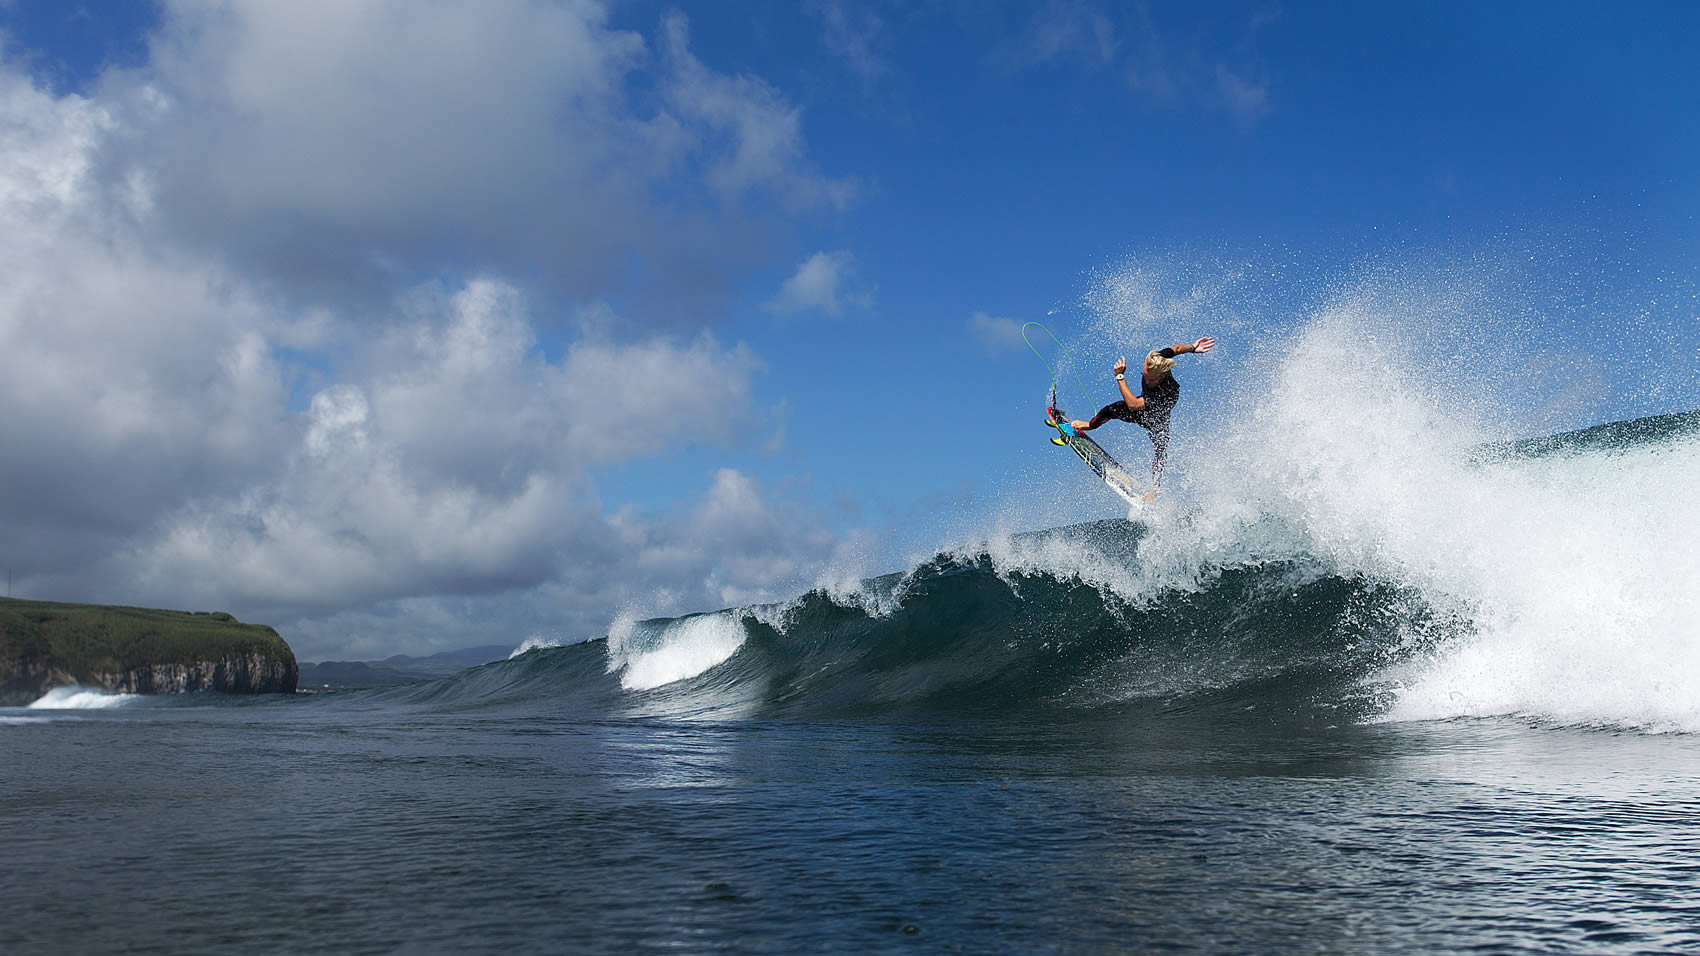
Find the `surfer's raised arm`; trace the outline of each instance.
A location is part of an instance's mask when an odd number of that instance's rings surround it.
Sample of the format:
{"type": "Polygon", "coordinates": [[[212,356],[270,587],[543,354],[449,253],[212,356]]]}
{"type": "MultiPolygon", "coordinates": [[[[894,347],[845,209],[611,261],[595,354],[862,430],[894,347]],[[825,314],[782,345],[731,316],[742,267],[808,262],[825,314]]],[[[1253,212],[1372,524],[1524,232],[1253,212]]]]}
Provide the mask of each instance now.
{"type": "MultiPolygon", "coordinates": [[[[1124,355],[1113,365],[1113,371],[1118,388],[1121,393],[1123,402],[1132,410],[1138,410],[1144,408],[1144,399],[1130,389],[1125,376],[1127,362],[1124,355]]],[[[1093,428],[1102,423],[1099,419],[1095,418],[1088,427],[1093,428]]]]}
{"type": "Polygon", "coordinates": [[[1172,346],[1167,350],[1173,354],[1202,353],[1210,351],[1216,343],[1212,337],[1205,336],[1193,343],[1183,343],[1172,346]]]}
{"type": "MultiPolygon", "coordinates": [[[[1182,343],[1153,352],[1147,357],[1142,382],[1146,385],[1154,385],[1167,375],[1174,356],[1180,354],[1209,352],[1215,345],[1213,337],[1205,336],[1192,343],[1182,343]]],[[[1124,355],[1115,364],[1112,370],[1126,410],[1137,412],[1145,408],[1146,400],[1142,395],[1133,391],[1126,378],[1127,361],[1124,355]]],[[[1092,430],[1106,420],[1102,412],[1091,421],[1075,425],[1082,430],[1092,430]]]]}

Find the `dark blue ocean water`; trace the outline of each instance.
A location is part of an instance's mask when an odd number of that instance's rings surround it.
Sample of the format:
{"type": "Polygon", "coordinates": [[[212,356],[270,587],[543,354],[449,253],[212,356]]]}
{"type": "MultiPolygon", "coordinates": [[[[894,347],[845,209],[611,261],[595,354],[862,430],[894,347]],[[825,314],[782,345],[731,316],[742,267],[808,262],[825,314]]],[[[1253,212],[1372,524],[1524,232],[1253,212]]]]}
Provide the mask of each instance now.
{"type": "Polygon", "coordinates": [[[1503,719],[1300,729],[1182,716],[701,721],[524,713],[453,713],[354,694],[291,700],[174,699],[82,712],[8,711],[0,730],[6,757],[0,773],[0,948],[8,952],[591,952],[635,950],[1081,952],[1122,950],[1620,952],[1700,948],[1700,741],[1688,736],[1545,728],[1503,719]]]}

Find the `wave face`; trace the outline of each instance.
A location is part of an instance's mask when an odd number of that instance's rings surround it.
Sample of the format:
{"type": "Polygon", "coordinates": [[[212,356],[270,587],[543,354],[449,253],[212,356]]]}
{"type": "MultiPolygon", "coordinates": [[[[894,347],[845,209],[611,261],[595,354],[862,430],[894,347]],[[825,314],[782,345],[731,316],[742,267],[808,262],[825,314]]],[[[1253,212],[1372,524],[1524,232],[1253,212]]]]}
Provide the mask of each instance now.
{"type": "MultiPolygon", "coordinates": [[[[544,696],[559,704],[597,705],[628,715],[740,718],[850,717],[933,712],[975,714],[1039,710],[1192,712],[1345,720],[1363,717],[1386,707],[1385,691],[1364,677],[1407,658],[1448,627],[1411,595],[1377,582],[1333,576],[1295,562],[1226,570],[1198,588],[1134,603],[1078,576],[1035,570],[1002,571],[991,553],[941,556],[906,574],[866,583],[891,595],[887,609],[817,589],[784,606],[730,610],[684,618],[639,622],[617,639],[533,651],[415,692],[416,699],[433,703],[534,705],[544,696]]],[[[1015,540],[1015,546],[1063,546],[1107,560],[1135,561],[1142,526],[1110,520],[1015,540]]]]}
{"type": "Polygon", "coordinates": [[[1392,484],[1363,467],[1348,475],[1323,448],[1294,476],[1264,466],[1262,484],[1231,487],[1216,506],[1004,536],[847,589],[817,588],[790,602],[618,625],[606,639],[563,647],[541,647],[434,684],[388,692],[434,706],[554,708],[627,716],[773,719],[1029,713],[1189,717],[1219,721],[1337,723],[1515,715],[1546,722],[1700,732],[1700,561],[1700,519],[1677,506],[1700,488],[1700,412],[1609,426],[1538,441],[1470,446],[1392,484]]]}

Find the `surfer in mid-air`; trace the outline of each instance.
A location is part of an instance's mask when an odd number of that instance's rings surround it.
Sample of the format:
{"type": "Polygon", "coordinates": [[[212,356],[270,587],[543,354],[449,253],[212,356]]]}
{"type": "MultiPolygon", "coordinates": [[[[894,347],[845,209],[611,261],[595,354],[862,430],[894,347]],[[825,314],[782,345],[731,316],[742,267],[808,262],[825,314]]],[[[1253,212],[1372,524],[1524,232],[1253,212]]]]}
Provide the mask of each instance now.
{"type": "Polygon", "coordinates": [[[1214,338],[1205,336],[1192,343],[1185,343],[1149,352],[1145,359],[1140,392],[1137,396],[1126,381],[1127,362],[1124,355],[1112,368],[1122,399],[1103,408],[1089,421],[1071,421],[1072,428],[1082,432],[1090,431],[1112,419],[1135,423],[1146,429],[1154,446],[1152,473],[1153,490],[1145,496],[1146,500],[1153,498],[1165,470],[1171,413],[1180,396],[1180,386],[1171,373],[1177,354],[1209,352],[1214,346],[1214,338]]]}

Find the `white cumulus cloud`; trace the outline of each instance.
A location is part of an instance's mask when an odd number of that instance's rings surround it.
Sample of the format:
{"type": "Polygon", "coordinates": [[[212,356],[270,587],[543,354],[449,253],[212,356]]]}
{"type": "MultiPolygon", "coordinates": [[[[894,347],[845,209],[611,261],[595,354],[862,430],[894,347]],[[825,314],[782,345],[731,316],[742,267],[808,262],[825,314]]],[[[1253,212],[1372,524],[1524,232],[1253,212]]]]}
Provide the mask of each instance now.
{"type": "Polygon", "coordinates": [[[970,318],[969,325],[974,336],[987,351],[994,353],[1017,350],[1025,346],[1025,341],[1022,337],[1022,324],[1019,320],[993,316],[977,310],[970,318]]]}
{"type": "Polygon", "coordinates": [[[538,272],[558,291],[582,298],[613,292],[649,295],[653,302],[713,302],[760,255],[760,224],[775,215],[849,202],[854,183],[818,174],[807,159],[798,108],[758,77],[717,73],[690,52],[685,18],[671,13],[657,27],[655,46],[638,32],[613,28],[603,3],[512,0],[425,4],[397,0],[167,0],[146,67],[108,73],[97,94],[126,121],[102,158],[109,178],[141,170],[173,235],[270,279],[291,293],[336,301],[382,294],[395,283],[432,270],[538,272]]]}
{"type": "Polygon", "coordinates": [[[851,281],[856,269],[854,255],[847,250],[819,252],[806,259],[782,285],[777,295],[763,306],[769,311],[783,315],[818,309],[834,316],[841,315],[847,306],[870,308],[872,304],[872,293],[851,288],[851,281]]]}

